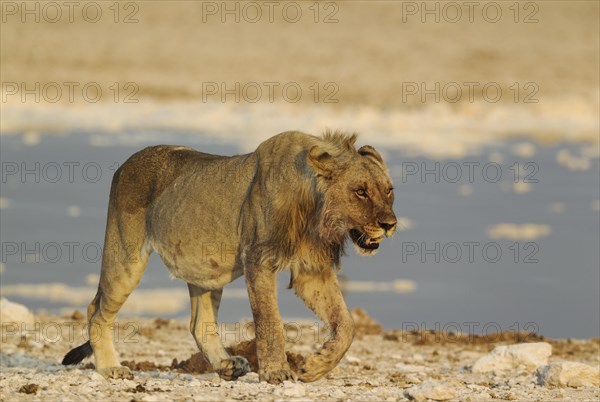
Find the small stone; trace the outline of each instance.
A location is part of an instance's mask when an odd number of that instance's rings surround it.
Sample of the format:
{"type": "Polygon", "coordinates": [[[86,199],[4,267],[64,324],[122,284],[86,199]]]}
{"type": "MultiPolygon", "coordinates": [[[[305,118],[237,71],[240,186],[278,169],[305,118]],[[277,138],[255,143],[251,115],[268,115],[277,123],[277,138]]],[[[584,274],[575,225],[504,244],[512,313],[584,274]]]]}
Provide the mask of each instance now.
{"type": "Polygon", "coordinates": [[[281,388],[278,388],[276,392],[278,395],[286,397],[301,397],[305,396],[306,392],[304,384],[300,383],[296,383],[288,381],[284,381],[281,388]]]}
{"type": "Polygon", "coordinates": [[[97,372],[96,371],[92,371],[89,375],[89,378],[92,380],[97,381],[101,381],[105,380],[103,376],[97,372]]]}
{"type": "Polygon", "coordinates": [[[347,354],[346,359],[349,363],[358,363],[362,360],[359,358],[354,356],[348,355],[347,354]]]}
{"type": "Polygon", "coordinates": [[[491,352],[485,355],[476,361],[472,369],[473,373],[479,373],[492,372],[499,373],[517,370],[525,370],[531,372],[540,366],[547,365],[549,356],[552,354],[552,345],[543,342],[537,343],[522,343],[524,344],[498,346],[491,352]]]}
{"type": "Polygon", "coordinates": [[[29,384],[24,385],[19,389],[19,393],[30,394],[34,394],[38,392],[39,387],[37,384],[31,383],[29,384]]]}
{"type": "Polygon", "coordinates": [[[209,381],[212,383],[218,384],[222,382],[222,380],[218,374],[216,373],[209,373],[199,377],[199,378],[204,380],[209,381]]]}
{"type": "Polygon", "coordinates": [[[538,368],[536,373],[538,384],[551,387],[596,387],[600,386],[600,368],[577,362],[560,361],[538,368]]]}
{"type": "Polygon", "coordinates": [[[410,388],[405,391],[405,394],[410,398],[417,401],[424,401],[428,399],[442,401],[452,399],[456,397],[456,391],[454,388],[447,384],[431,380],[429,380],[410,388]]]}
{"type": "Polygon", "coordinates": [[[23,330],[35,330],[35,317],[27,307],[18,303],[12,302],[5,298],[0,298],[0,325],[5,326],[12,326],[9,328],[3,328],[3,334],[14,330],[19,334],[21,334],[23,330]]]}
{"type": "Polygon", "coordinates": [[[75,310],[71,316],[69,317],[72,319],[76,321],[83,321],[85,318],[83,314],[78,310],[75,310]]]}
{"type": "Polygon", "coordinates": [[[417,375],[419,374],[409,373],[411,374],[406,374],[404,378],[406,383],[409,384],[421,384],[422,382],[422,378],[424,377],[417,375]]]}

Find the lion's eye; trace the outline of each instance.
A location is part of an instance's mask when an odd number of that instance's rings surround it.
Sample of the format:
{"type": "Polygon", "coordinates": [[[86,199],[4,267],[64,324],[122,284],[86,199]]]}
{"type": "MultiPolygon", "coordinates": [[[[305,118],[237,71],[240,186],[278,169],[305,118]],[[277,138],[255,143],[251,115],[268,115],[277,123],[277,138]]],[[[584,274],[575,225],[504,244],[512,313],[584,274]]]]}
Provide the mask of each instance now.
{"type": "Polygon", "coordinates": [[[387,195],[389,198],[392,194],[394,189],[393,188],[390,188],[389,190],[388,188],[387,195]]]}
{"type": "Polygon", "coordinates": [[[358,189],[360,190],[356,190],[355,193],[358,197],[363,198],[367,198],[367,192],[363,189],[358,189]]]}

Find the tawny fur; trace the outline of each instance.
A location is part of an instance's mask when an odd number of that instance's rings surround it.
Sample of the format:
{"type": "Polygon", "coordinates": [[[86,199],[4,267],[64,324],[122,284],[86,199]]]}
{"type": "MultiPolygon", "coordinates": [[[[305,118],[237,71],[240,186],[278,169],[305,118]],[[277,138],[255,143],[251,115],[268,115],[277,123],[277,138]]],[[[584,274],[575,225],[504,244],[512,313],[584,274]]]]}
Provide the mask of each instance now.
{"type": "Polygon", "coordinates": [[[245,275],[257,336],[257,352],[260,379],[274,384],[288,379],[314,381],[334,368],[351,344],[353,336],[353,323],[340,291],[336,275],[347,238],[351,239],[360,253],[370,255],[376,252],[381,238],[394,234],[396,221],[392,208],[393,198],[392,184],[381,156],[370,145],[355,150],[356,136],[336,132],[317,137],[297,132],[286,132],[263,142],[254,153],[229,157],[201,153],[185,147],[163,146],[149,147],[131,156],[114,174],[110,195],[102,269],[98,291],[88,310],[90,326],[90,345],[76,348],[65,357],[65,364],[77,363],[93,350],[97,371],[109,378],[132,378],[129,369],[119,366],[110,328],[119,309],[140,281],[150,253],[158,253],[172,275],[188,283],[192,309],[190,328],[199,348],[218,373],[225,379],[234,379],[248,372],[248,362],[242,357],[229,355],[222,344],[219,335],[206,329],[215,327],[223,287],[240,276],[245,275]],[[332,329],[332,336],[315,355],[309,356],[295,372],[290,369],[284,351],[283,325],[278,311],[275,280],[277,271],[291,269],[291,286],[308,307],[332,329]]]}

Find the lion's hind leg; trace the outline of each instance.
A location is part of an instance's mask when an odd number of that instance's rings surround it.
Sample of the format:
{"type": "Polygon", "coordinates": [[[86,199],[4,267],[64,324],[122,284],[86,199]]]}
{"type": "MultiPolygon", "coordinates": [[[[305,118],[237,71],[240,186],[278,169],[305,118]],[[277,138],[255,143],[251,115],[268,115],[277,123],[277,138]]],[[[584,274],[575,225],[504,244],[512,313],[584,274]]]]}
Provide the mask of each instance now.
{"type": "Polygon", "coordinates": [[[295,292],[316,315],[328,325],[331,332],[331,336],[317,353],[308,357],[299,368],[298,376],[301,381],[308,382],[317,380],[329,372],[337,365],[351,345],[354,335],[354,324],[341,293],[335,272],[331,269],[324,272],[314,273],[301,273],[295,274],[292,284],[295,292]]]}
{"type": "Polygon", "coordinates": [[[106,378],[132,378],[133,376],[129,369],[120,365],[113,341],[113,325],[117,313],[133,290],[137,287],[145,270],[150,252],[150,247],[146,244],[145,231],[145,215],[143,210],[132,214],[113,209],[109,205],[109,210],[106,236],[103,253],[102,270],[97,295],[88,307],[89,333],[89,340],[94,353],[96,370],[106,378]]]}
{"type": "Polygon", "coordinates": [[[133,378],[132,374],[128,368],[120,365],[117,353],[114,347],[113,334],[113,324],[118,311],[125,302],[130,293],[135,289],[145,269],[149,254],[142,251],[137,258],[137,262],[131,262],[123,266],[112,267],[107,273],[103,270],[100,281],[98,296],[95,300],[95,306],[90,305],[89,310],[94,312],[89,316],[90,322],[89,335],[91,345],[94,351],[96,370],[106,378],[133,378]]]}
{"type": "Polygon", "coordinates": [[[191,315],[190,330],[196,342],[199,349],[211,364],[220,377],[226,380],[235,380],[249,372],[249,366],[248,362],[244,357],[236,356],[230,356],[226,351],[222,343],[218,330],[217,317],[222,293],[222,289],[214,290],[207,290],[191,284],[188,284],[191,303],[191,315]]]}

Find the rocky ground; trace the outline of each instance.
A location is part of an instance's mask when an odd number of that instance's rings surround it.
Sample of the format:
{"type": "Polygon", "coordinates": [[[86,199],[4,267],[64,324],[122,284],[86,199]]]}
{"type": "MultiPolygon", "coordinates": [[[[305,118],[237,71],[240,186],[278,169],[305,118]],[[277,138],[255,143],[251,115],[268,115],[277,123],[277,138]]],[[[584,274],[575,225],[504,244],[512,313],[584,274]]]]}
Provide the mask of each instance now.
{"type": "MultiPolygon", "coordinates": [[[[435,400],[485,401],[494,400],[546,401],[563,400],[598,400],[600,396],[600,340],[551,340],[535,334],[507,333],[476,336],[428,331],[403,332],[398,330],[384,330],[361,310],[354,313],[358,333],[352,346],[337,368],[324,378],[314,383],[285,383],[277,386],[258,382],[258,375],[253,372],[233,382],[223,381],[210,370],[203,358],[196,353],[196,348],[185,321],[157,319],[122,319],[116,329],[117,347],[123,364],[134,369],[135,380],[105,380],[94,372],[90,359],[75,367],[64,367],[59,363],[66,352],[83,341],[84,316],[78,312],[69,317],[35,317],[35,323],[27,323],[29,331],[22,331],[4,319],[1,346],[0,401],[39,400],[100,400],[133,401],[190,400],[374,400],[378,401],[435,400]]],[[[317,324],[291,322],[287,328],[288,360],[293,360],[316,350],[317,344],[327,338],[327,331],[317,324]]],[[[227,344],[233,345],[235,353],[248,357],[252,367],[256,365],[251,340],[254,336],[252,323],[239,323],[220,330],[227,344]]]]}

